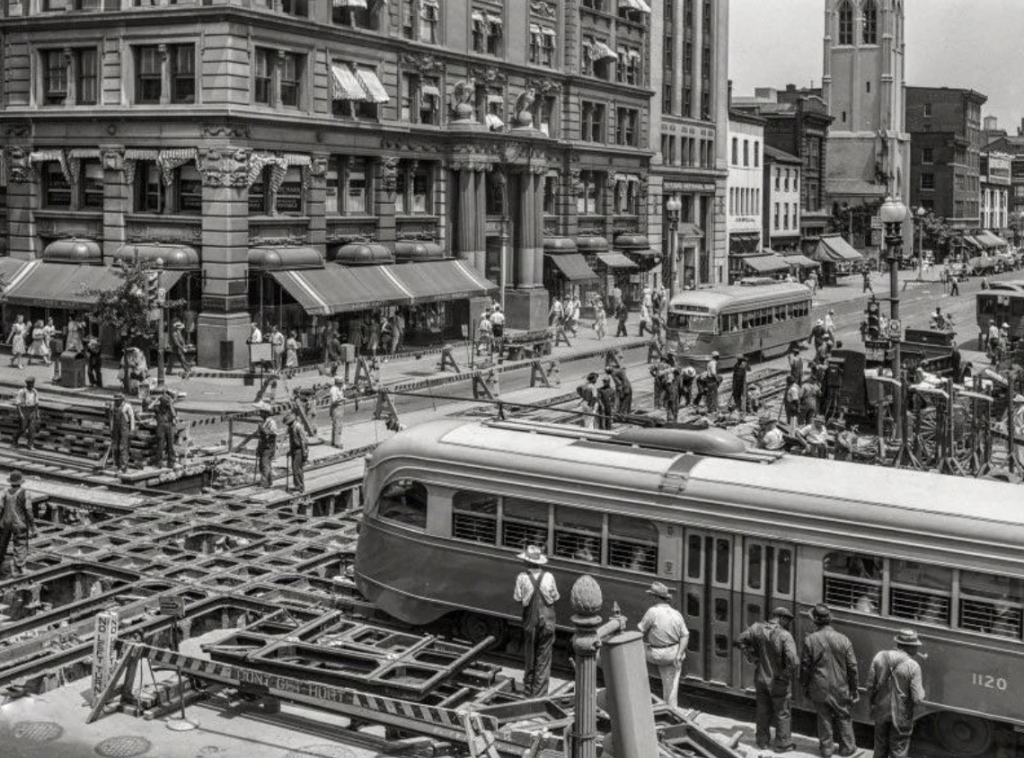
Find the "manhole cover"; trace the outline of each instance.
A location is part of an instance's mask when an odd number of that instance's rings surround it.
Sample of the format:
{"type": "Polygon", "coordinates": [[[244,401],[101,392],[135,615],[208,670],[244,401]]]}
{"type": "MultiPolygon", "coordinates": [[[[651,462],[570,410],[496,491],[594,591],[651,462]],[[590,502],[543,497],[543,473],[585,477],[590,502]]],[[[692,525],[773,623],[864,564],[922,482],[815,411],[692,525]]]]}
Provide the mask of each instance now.
{"type": "Polygon", "coordinates": [[[344,747],[332,745],[313,745],[290,751],[284,758],[355,758],[355,754],[350,750],[344,747]]]}
{"type": "Polygon", "coordinates": [[[142,737],[129,735],[112,737],[102,741],[94,748],[97,754],[106,758],[130,758],[144,754],[150,750],[151,744],[148,740],[142,737]]]}
{"type": "Polygon", "coordinates": [[[63,733],[62,727],[54,722],[23,721],[15,724],[13,728],[13,735],[16,740],[34,743],[44,743],[59,739],[63,733]]]}

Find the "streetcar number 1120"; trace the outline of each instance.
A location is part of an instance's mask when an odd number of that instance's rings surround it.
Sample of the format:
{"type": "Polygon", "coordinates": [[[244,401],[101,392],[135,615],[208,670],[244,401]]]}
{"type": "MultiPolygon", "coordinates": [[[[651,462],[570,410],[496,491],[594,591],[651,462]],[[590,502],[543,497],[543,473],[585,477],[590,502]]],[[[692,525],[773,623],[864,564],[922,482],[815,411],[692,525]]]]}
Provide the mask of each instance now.
{"type": "Polygon", "coordinates": [[[996,689],[1000,691],[1006,691],[1008,688],[1008,681],[1004,678],[990,675],[975,673],[971,673],[971,681],[972,685],[990,689],[996,689]]]}

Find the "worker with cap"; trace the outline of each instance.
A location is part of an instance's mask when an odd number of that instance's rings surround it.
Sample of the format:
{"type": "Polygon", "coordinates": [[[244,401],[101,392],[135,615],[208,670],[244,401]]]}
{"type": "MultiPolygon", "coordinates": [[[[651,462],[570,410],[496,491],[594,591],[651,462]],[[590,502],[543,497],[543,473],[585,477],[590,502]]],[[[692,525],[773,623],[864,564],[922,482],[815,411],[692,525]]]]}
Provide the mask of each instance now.
{"type": "Polygon", "coordinates": [[[857,752],[851,710],[859,698],[857,661],[851,641],[832,627],[830,610],[826,604],[818,604],[809,612],[817,630],[804,638],[801,658],[800,679],[804,695],[813,703],[816,714],[820,756],[830,758],[835,751],[841,756],[850,756],[857,752]]]}
{"type": "Polygon", "coordinates": [[[114,404],[110,414],[111,446],[112,455],[115,467],[120,472],[126,472],[130,462],[130,452],[129,447],[130,439],[136,428],[136,416],[132,405],[126,402],[123,393],[117,393],[114,397],[114,404]]]}
{"type": "Polygon", "coordinates": [[[343,447],[342,440],[345,395],[344,390],[344,379],[340,377],[335,377],[334,383],[329,392],[329,409],[331,421],[331,445],[339,449],[343,447]]]}
{"type": "Polygon", "coordinates": [[[803,444],[805,452],[808,456],[818,458],[828,458],[830,437],[826,426],[824,417],[820,415],[814,415],[810,424],[802,426],[797,430],[796,435],[803,444]]]}
{"type": "Polygon", "coordinates": [[[748,359],[744,356],[739,356],[734,366],[732,376],[732,405],[741,415],[747,412],[746,402],[747,378],[749,368],[748,359]]]}
{"type": "Polygon", "coordinates": [[[759,448],[771,451],[782,450],[785,444],[785,436],[778,427],[777,419],[770,417],[762,417],[759,421],[759,448]]]}
{"type": "Polygon", "coordinates": [[[715,413],[718,409],[718,391],[721,380],[718,369],[720,355],[718,351],[712,351],[711,357],[706,366],[704,374],[705,386],[705,402],[706,410],[710,413],[715,413]]]}
{"type": "Polygon", "coordinates": [[[8,549],[13,545],[13,574],[19,576],[24,574],[28,551],[29,539],[35,537],[36,532],[30,497],[22,487],[24,478],[20,471],[15,470],[10,474],[9,481],[10,487],[4,492],[0,501],[0,574],[2,574],[4,563],[8,549]]]}
{"type": "Polygon", "coordinates": [[[28,449],[35,449],[35,437],[38,427],[40,414],[39,403],[39,394],[35,387],[35,378],[29,375],[24,382],[24,387],[18,390],[15,399],[15,405],[19,414],[19,430],[14,440],[14,446],[18,445],[22,436],[26,437],[28,449]]]}
{"type": "Polygon", "coordinates": [[[613,380],[615,385],[617,398],[616,399],[617,412],[621,418],[632,413],[632,398],[633,394],[632,385],[624,369],[620,367],[607,367],[605,371],[613,380]]]}
{"type": "Polygon", "coordinates": [[[304,478],[304,468],[308,459],[308,442],[305,430],[294,413],[289,413],[284,417],[283,422],[287,429],[289,442],[289,461],[291,468],[293,489],[301,493],[305,493],[304,478]]]}
{"type": "Polygon", "coordinates": [[[165,459],[168,468],[174,468],[177,462],[174,444],[177,421],[177,415],[174,403],[174,397],[170,389],[165,389],[161,394],[148,402],[149,409],[153,412],[156,422],[156,447],[155,466],[159,468],[165,459]]]}
{"type": "Polygon", "coordinates": [[[655,599],[654,603],[646,612],[638,626],[644,641],[646,659],[648,663],[657,667],[662,683],[664,701],[672,707],[678,707],[678,689],[689,636],[689,632],[682,615],[671,603],[671,592],[664,583],[654,581],[646,593],[655,599]]]}
{"type": "Polygon", "coordinates": [[[278,429],[273,416],[273,409],[267,402],[259,402],[254,405],[261,417],[261,421],[257,431],[257,445],[256,449],[257,463],[257,469],[261,479],[261,483],[264,488],[269,488],[273,486],[273,462],[276,452],[278,429]]]}
{"type": "Polygon", "coordinates": [[[556,616],[554,605],[560,598],[553,575],[544,569],[547,559],[542,549],[535,545],[528,545],[517,557],[525,564],[525,568],[517,577],[514,590],[513,599],[520,607],[522,612],[524,639],[524,667],[523,688],[526,698],[542,697],[547,694],[552,660],[552,653],[555,636],[556,616]]]}
{"type": "Polygon", "coordinates": [[[598,419],[598,428],[604,430],[612,430],[612,421],[616,408],[617,395],[616,390],[612,383],[612,377],[606,373],[601,379],[601,385],[597,391],[599,416],[598,419]]]}
{"type": "Polygon", "coordinates": [[[599,401],[597,384],[598,374],[594,372],[588,374],[585,382],[581,383],[577,388],[577,394],[581,400],[579,409],[582,413],[582,424],[585,429],[592,429],[596,428],[596,417],[599,401]]]}
{"type": "Polygon", "coordinates": [[[791,732],[791,715],[792,683],[797,677],[799,666],[795,642],[789,631],[794,616],[791,610],[783,606],[775,609],[768,622],[755,622],[742,633],[737,644],[756,668],[755,679],[756,709],[756,744],[759,749],[767,749],[771,741],[770,726],[775,725],[774,752],[788,752],[795,748],[791,732]]]}
{"type": "Polygon", "coordinates": [[[922,643],[913,629],[902,629],[895,638],[896,648],[879,652],[873,659],[866,684],[866,692],[870,707],[870,714],[874,723],[874,758],[907,758],[914,724],[915,713],[925,698],[920,664],[915,658],[922,643]]]}
{"type": "Polygon", "coordinates": [[[182,376],[183,380],[187,380],[190,376],[192,371],[192,363],[188,356],[189,350],[184,334],[184,325],[182,321],[177,320],[173,323],[171,339],[171,359],[167,368],[167,372],[169,375],[176,359],[182,369],[182,376]]]}

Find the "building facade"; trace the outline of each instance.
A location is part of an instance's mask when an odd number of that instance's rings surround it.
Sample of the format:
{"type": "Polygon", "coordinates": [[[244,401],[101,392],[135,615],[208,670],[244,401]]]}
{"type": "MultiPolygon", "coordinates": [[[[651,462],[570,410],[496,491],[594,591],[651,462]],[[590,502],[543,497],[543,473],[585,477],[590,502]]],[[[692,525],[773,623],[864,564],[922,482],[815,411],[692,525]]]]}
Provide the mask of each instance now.
{"type": "Polygon", "coordinates": [[[767,145],[764,150],[762,236],[765,246],[781,254],[801,253],[802,227],[801,214],[803,182],[801,176],[802,161],[798,157],[767,145]]]}
{"type": "Polygon", "coordinates": [[[758,255],[763,248],[762,229],[762,200],[764,170],[763,163],[764,119],[739,111],[731,111],[728,126],[729,150],[729,170],[727,182],[727,230],[729,242],[728,271],[728,283],[733,283],[747,273],[744,259],[758,255]]]}
{"type": "Polygon", "coordinates": [[[980,208],[980,162],[982,139],[981,107],[988,98],[972,90],[920,87],[908,87],[907,92],[907,123],[912,135],[912,159],[910,203],[932,211],[956,228],[972,229],[981,225],[980,208]]]}
{"type": "Polygon", "coordinates": [[[980,228],[1002,235],[1009,230],[1009,198],[1012,182],[1011,174],[1012,168],[1012,158],[1011,154],[983,149],[980,158],[980,228]]]}
{"type": "Polygon", "coordinates": [[[1008,195],[1007,227],[1012,232],[1011,236],[1015,245],[1020,245],[1024,239],[1024,128],[1018,128],[1019,134],[1000,136],[987,144],[984,151],[989,153],[996,152],[1009,155],[1011,163],[1010,170],[1010,185],[1008,195]]]}
{"type": "Polygon", "coordinates": [[[570,6],[545,0],[412,0],[320,3],[307,0],[187,0],[146,4],[134,0],[4,0],[1,24],[5,73],[3,154],[7,255],[28,267],[8,292],[20,306],[60,316],[74,297],[46,298],[40,285],[61,265],[92,281],[118,257],[163,258],[183,300],[201,365],[231,368],[247,364],[246,339],[253,319],[295,330],[311,349],[328,323],[343,330],[371,311],[403,309],[412,334],[437,339],[465,332],[490,297],[501,297],[511,326],[533,328],[547,323],[548,287],[607,287],[617,269],[650,267],[648,220],[651,28],[646,3],[588,0],[570,6]]]}
{"type": "Polygon", "coordinates": [[[666,255],[672,250],[670,220],[663,208],[670,197],[679,198],[682,208],[676,234],[678,259],[673,269],[679,286],[701,286],[725,282],[727,263],[726,200],[728,108],[728,44],[729,0],[657,0],[652,19],[650,62],[652,66],[651,135],[652,160],[648,225],[652,247],[666,255]]]}
{"type": "MultiPolygon", "coordinates": [[[[906,182],[910,172],[910,137],[905,126],[904,9],[902,0],[825,0],[824,67],[822,83],[822,97],[833,120],[829,134],[826,194],[831,202],[859,206],[888,196],[907,198],[906,182]]],[[[908,243],[911,226],[908,221],[905,234],[908,243]]]]}

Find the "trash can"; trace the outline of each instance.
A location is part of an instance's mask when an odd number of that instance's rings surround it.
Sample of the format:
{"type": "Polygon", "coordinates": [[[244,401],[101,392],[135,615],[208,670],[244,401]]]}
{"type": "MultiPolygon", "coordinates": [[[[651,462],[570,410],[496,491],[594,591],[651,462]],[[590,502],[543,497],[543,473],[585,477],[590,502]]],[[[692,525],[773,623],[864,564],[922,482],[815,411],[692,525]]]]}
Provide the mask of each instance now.
{"type": "Polygon", "coordinates": [[[60,377],[59,382],[61,386],[69,388],[82,388],[86,386],[86,359],[83,353],[70,351],[65,351],[60,354],[60,377]]]}

